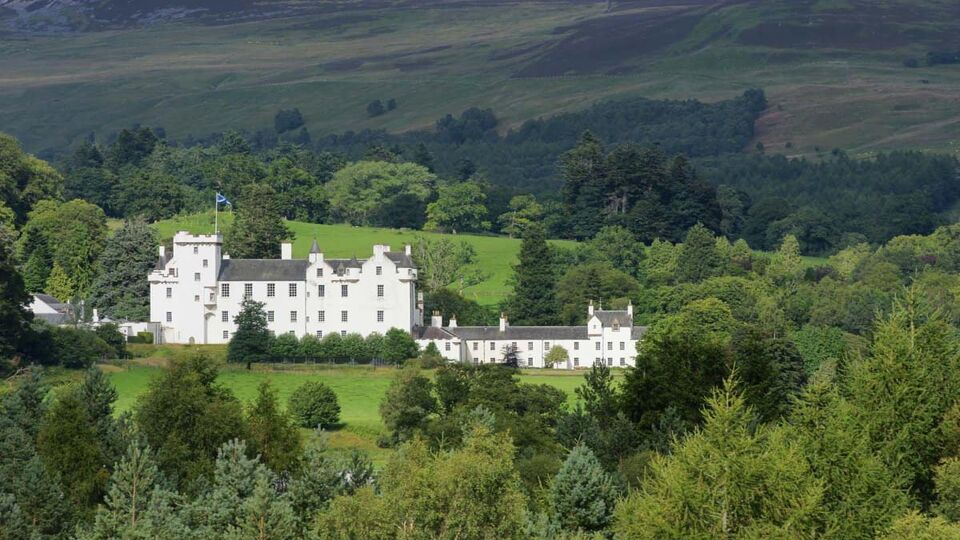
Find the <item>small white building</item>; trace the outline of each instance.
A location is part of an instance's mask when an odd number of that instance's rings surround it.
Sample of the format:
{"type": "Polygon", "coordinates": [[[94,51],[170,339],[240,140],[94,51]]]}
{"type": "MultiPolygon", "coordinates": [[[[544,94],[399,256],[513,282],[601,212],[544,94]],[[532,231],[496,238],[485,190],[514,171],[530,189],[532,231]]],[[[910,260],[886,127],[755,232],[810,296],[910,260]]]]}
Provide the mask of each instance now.
{"type": "Polygon", "coordinates": [[[34,317],[55,326],[68,325],[73,324],[76,320],[71,306],[48,294],[39,293],[34,295],[28,309],[33,313],[34,317]]]}
{"type": "Polygon", "coordinates": [[[321,338],[329,333],[358,333],[365,336],[375,332],[383,334],[394,327],[409,331],[422,322],[416,295],[417,270],[413,263],[409,246],[403,251],[394,253],[388,245],[374,245],[371,258],[363,259],[326,259],[315,239],[307,260],[293,258],[291,243],[281,243],[281,259],[232,259],[222,251],[222,235],[194,235],[181,231],[174,236],[172,254],[160,246],[157,266],[150,274],[150,320],[159,323],[162,330],[156,342],[210,344],[227,343],[236,329],[234,319],[241,309],[241,302],[247,298],[264,303],[269,328],[274,334],[288,333],[300,337],[308,334],[321,338]]]}
{"type": "Polygon", "coordinates": [[[447,360],[479,364],[502,363],[507,352],[513,350],[521,367],[544,367],[544,358],[552,347],[561,345],[567,352],[569,358],[565,365],[553,365],[559,369],[588,368],[600,361],[611,367],[635,366],[636,344],[641,340],[647,328],[633,325],[633,308],[630,304],[626,310],[595,310],[592,301],[588,308],[588,321],[586,326],[510,326],[506,317],[502,314],[498,327],[476,326],[458,326],[454,316],[445,328],[442,324],[442,316],[435,312],[431,318],[431,326],[414,328],[414,335],[422,349],[433,342],[447,360]]]}

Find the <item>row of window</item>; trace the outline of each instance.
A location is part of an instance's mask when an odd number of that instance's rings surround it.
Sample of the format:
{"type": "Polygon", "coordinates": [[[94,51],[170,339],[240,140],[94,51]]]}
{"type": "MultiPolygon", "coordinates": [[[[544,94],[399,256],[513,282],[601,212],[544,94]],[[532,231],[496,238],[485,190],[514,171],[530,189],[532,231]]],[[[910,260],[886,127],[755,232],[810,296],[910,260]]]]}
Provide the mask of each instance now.
{"type": "MultiPolygon", "coordinates": [[[[318,267],[316,271],[316,277],[324,277],[324,270],[322,267],[318,267]]],[[[375,266],[375,274],[378,276],[383,275],[382,266],[375,266]]],[[[338,269],[337,272],[338,275],[343,275],[344,273],[343,269],[338,269]]],[[[362,266],[359,271],[362,273],[362,266]]]]}
{"type": "MultiPolygon", "coordinates": [[[[298,311],[293,310],[289,312],[289,322],[298,322],[298,311]]],[[[266,317],[268,322],[275,322],[275,311],[271,310],[266,312],[266,317]]],[[[228,311],[221,311],[221,322],[230,322],[230,316],[228,311]]],[[[383,310],[378,310],[376,313],[377,322],[384,322],[385,316],[383,310]]],[[[348,310],[341,310],[341,322],[349,322],[348,310]]],[[[326,322],[325,311],[318,311],[318,322],[326,322]]],[[[167,322],[172,322],[172,313],[167,311],[167,322]]]]}
{"type": "MultiPolygon", "coordinates": [[[[623,351],[626,350],[626,342],[619,342],[619,350],[623,351]]],[[[527,350],[530,351],[534,350],[534,342],[530,341],[526,344],[528,345],[527,350]]],[[[544,350],[550,350],[550,341],[544,341],[544,350]]],[[[607,342],[607,350],[613,350],[614,342],[607,342]]],[[[595,343],[595,348],[597,351],[601,350],[601,344],[599,341],[595,343]]],[[[496,350],[496,342],[490,342],[490,350],[496,350]]],[[[474,351],[478,351],[478,342],[473,342],[472,346],[474,351]]],[[[573,344],[574,350],[579,350],[579,342],[574,342],[573,344]]],[[[512,342],[511,346],[515,351],[517,348],[517,342],[512,342]]]]}
{"type": "MultiPolygon", "coordinates": [[[[220,296],[226,298],[230,296],[230,283],[222,283],[220,287],[220,296]]],[[[298,288],[296,283],[290,283],[288,286],[288,297],[296,297],[298,293],[298,288]]],[[[276,297],[276,285],[273,283],[267,283],[267,297],[276,297]]],[[[249,298],[253,296],[253,284],[244,284],[244,297],[249,298]]],[[[384,297],[385,293],[385,286],[381,284],[377,284],[377,297],[384,297]]],[[[349,286],[345,284],[341,286],[341,297],[349,297],[349,286]]],[[[318,285],[318,297],[325,297],[325,285],[318,285]]],[[[172,297],[172,288],[167,287],[167,298],[172,297]]],[[[197,281],[200,281],[198,276],[197,281]]]]}

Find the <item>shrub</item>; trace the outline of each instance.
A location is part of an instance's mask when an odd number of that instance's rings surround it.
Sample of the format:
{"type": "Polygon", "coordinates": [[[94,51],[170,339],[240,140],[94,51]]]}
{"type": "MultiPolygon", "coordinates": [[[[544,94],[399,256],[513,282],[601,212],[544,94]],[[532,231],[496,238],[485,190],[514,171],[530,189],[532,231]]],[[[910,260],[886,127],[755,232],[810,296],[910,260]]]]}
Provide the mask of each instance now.
{"type": "Polygon", "coordinates": [[[326,385],[317,381],[311,381],[300,386],[291,394],[288,404],[288,409],[299,425],[303,427],[321,427],[333,425],[339,422],[340,407],[335,393],[326,385]]]}
{"type": "Polygon", "coordinates": [[[424,369],[433,369],[445,364],[445,360],[434,342],[430,342],[421,353],[419,360],[420,360],[420,367],[424,369]]]}
{"type": "Polygon", "coordinates": [[[136,337],[138,338],[140,343],[149,344],[154,344],[154,337],[153,332],[143,331],[137,333],[136,337]]]}
{"type": "Polygon", "coordinates": [[[116,353],[116,349],[102,339],[95,333],[89,330],[70,327],[56,327],[51,329],[52,337],[52,346],[53,355],[58,359],[60,364],[68,368],[84,368],[88,367],[98,360],[114,357],[116,353]]]}

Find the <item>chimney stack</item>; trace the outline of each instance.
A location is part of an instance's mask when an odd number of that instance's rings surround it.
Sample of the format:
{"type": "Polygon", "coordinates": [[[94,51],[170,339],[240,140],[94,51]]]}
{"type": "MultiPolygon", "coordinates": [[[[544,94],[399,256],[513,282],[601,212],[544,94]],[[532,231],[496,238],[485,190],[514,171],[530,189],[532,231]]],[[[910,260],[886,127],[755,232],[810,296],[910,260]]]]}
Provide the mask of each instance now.
{"type": "Polygon", "coordinates": [[[161,245],[160,245],[158,249],[158,254],[161,259],[163,259],[165,256],[165,246],[161,245]]]}
{"type": "Polygon", "coordinates": [[[281,245],[281,259],[286,260],[292,259],[292,243],[288,242],[282,242],[281,245]]]}
{"type": "Polygon", "coordinates": [[[431,318],[431,326],[437,328],[442,328],[442,322],[443,318],[439,311],[433,310],[431,318]]]}
{"type": "Polygon", "coordinates": [[[588,308],[588,316],[592,317],[594,314],[594,307],[593,302],[594,301],[590,300],[588,308]]]}
{"type": "Polygon", "coordinates": [[[455,314],[449,319],[448,323],[448,327],[451,328],[457,328],[457,323],[456,316],[455,314]]]}
{"type": "Polygon", "coordinates": [[[628,315],[632,318],[634,314],[633,310],[632,301],[628,299],[627,311],[628,315]]]}
{"type": "Polygon", "coordinates": [[[404,248],[405,254],[408,256],[412,256],[412,247],[410,244],[406,244],[404,248]]]}
{"type": "Polygon", "coordinates": [[[505,332],[507,327],[508,327],[508,320],[506,314],[503,312],[501,312],[499,323],[499,331],[501,332],[505,332]]]}

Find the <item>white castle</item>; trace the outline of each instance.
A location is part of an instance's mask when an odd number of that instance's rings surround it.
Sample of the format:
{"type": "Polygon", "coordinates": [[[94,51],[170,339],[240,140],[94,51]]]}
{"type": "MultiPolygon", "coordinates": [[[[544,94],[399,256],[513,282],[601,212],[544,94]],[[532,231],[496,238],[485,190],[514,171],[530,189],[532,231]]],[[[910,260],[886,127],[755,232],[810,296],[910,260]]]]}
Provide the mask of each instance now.
{"type": "Polygon", "coordinates": [[[475,363],[502,362],[507,351],[513,353],[522,366],[543,367],[546,354],[556,345],[568,350],[569,361],[553,367],[575,369],[603,361],[610,366],[634,366],[636,346],[646,328],[633,325],[632,305],[621,311],[594,310],[592,302],[588,309],[589,320],[587,326],[510,326],[503,315],[498,327],[458,327],[455,316],[443,327],[440,313],[433,314],[430,326],[424,326],[422,297],[416,293],[417,269],[412,259],[410,246],[397,253],[386,245],[375,245],[370,259],[326,259],[315,239],[306,260],[292,258],[292,244],[281,243],[281,259],[232,259],[222,251],[222,234],[194,235],[181,231],[174,236],[172,254],[161,245],[156,267],[150,274],[150,320],[161,328],[156,342],[191,344],[227,344],[236,329],[234,318],[240,313],[242,300],[249,298],[263,303],[269,329],[276,335],[287,333],[300,337],[311,335],[321,338],[331,333],[368,335],[398,328],[410,332],[422,348],[433,342],[447,360],[475,363]]]}

